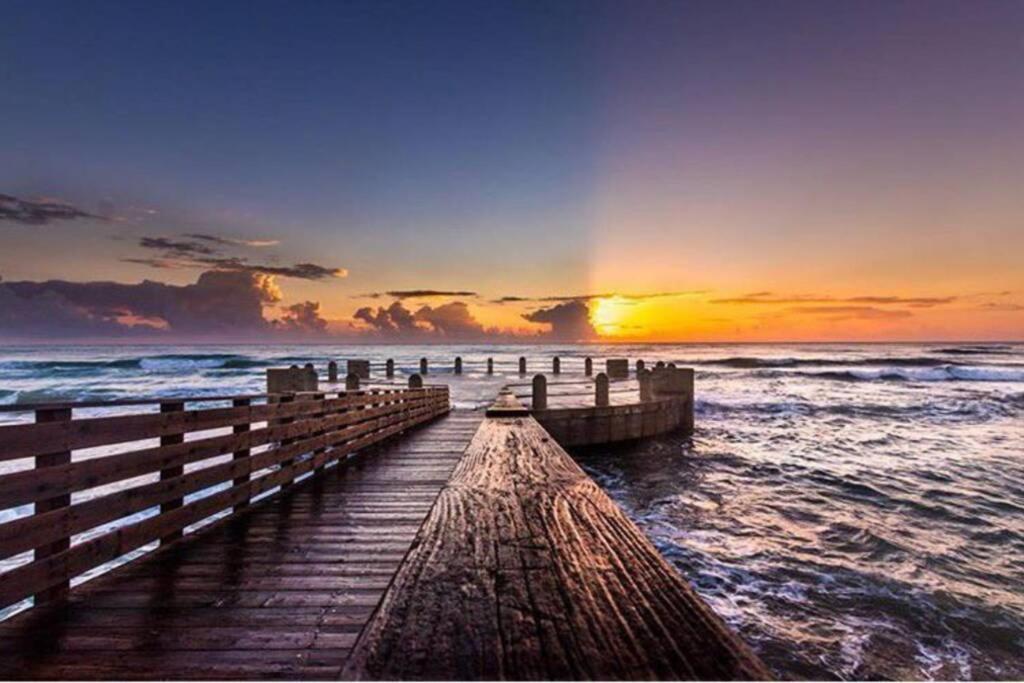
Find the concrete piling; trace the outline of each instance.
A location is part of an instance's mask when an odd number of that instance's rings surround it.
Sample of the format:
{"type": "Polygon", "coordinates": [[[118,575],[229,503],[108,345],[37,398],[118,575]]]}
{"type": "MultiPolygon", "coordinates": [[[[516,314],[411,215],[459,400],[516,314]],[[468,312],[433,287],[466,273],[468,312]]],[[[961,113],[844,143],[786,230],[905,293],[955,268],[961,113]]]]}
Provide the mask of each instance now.
{"type": "Polygon", "coordinates": [[[532,383],[532,408],[535,410],[543,410],[547,408],[547,383],[546,378],[542,373],[534,376],[532,383]]]}
{"type": "Polygon", "coordinates": [[[357,374],[361,380],[370,380],[370,360],[347,360],[347,374],[357,374]]]}
{"type": "Polygon", "coordinates": [[[639,386],[639,394],[641,402],[649,402],[653,400],[652,371],[640,368],[637,373],[637,379],[639,386]]]}
{"type": "Polygon", "coordinates": [[[645,368],[645,363],[642,359],[638,359],[635,363],[636,373],[638,376],[645,368]]]}
{"type": "Polygon", "coordinates": [[[598,373],[595,379],[595,405],[599,407],[607,406],[610,404],[609,379],[605,373],[598,373]]]}
{"type": "Polygon", "coordinates": [[[360,386],[360,378],[358,374],[354,373],[349,373],[346,377],[346,391],[355,391],[359,390],[360,386]]]}

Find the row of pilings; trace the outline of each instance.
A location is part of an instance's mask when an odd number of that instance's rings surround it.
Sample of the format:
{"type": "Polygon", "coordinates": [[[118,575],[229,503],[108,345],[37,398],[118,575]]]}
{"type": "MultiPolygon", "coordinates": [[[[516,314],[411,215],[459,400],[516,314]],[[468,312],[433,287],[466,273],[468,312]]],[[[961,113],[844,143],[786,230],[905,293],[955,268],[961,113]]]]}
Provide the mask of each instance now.
{"type": "MultiPolygon", "coordinates": [[[[628,359],[607,359],[606,364],[606,372],[612,379],[620,379],[628,377],[629,372],[628,359]]],[[[347,375],[355,374],[362,379],[370,379],[370,362],[366,360],[348,360],[347,365],[347,375]]],[[[338,363],[332,360],[327,364],[328,382],[338,382],[338,363]]],[[[583,371],[585,376],[593,376],[594,366],[592,357],[585,357],[583,364],[583,371]]],[[[388,358],[385,363],[385,376],[390,379],[395,375],[395,360],[388,358]]],[[[456,356],[452,366],[454,374],[459,375],[463,373],[463,360],[461,356],[456,356]]],[[[429,373],[429,360],[424,357],[419,359],[419,375],[425,375],[429,373]]],[[[559,375],[562,371],[560,357],[556,356],[552,358],[552,374],[559,375]]],[[[518,360],[518,374],[523,375],[527,374],[527,358],[522,356],[518,360]]],[[[495,366],[493,357],[487,357],[486,362],[486,371],[488,375],[494,374],[495,366]]],[[[645,361],[637,360],[635,364],[636,373],[640,373],[645,367],[645,361]]],[[[306,365],[311,368],[311,363],[306,365]]]]}

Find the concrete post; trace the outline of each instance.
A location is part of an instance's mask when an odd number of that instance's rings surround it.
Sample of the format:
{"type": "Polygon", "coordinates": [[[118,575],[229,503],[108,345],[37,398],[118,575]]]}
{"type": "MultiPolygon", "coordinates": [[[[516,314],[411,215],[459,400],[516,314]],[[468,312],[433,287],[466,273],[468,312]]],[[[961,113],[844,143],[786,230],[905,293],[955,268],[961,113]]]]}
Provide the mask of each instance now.
{"type": "Polygon", "coordinates": [[[635,364],[636,369],[636,373],[639,377],[639,375],[645,368],[645,363],[642,359],[638,359],[635,364]]]}
{"type": "Polygon", "coordinates": [[[546,378],[542,373],[534,376],[532,383],[532,408],[535,410],[543,410],[547,408],[547,385],[546,378]]]}
{"type": "Polygon", "coordinates": [[[487,374],[489,375],[493,375],[494,367],[493,358],[488,357],[487,362],[487,374]]]}
{"type": "Polygon", "coordinates": [[[408,385],[410,389],[418,389],[423,387],[423,380],[420,374],[412,374],[408,380],[408,385]]]}
{"type": "Polygon", "coordinates": [[[354,391],[359,390],[360,386],[360,379],[358,374],[354,373],[349,373],[346,377],[346,391],[354,391]]]}
{"type": "Polygon", "coordinates": [[[420,374],[425,376],[428,372],[428,359],[424,357],[420,359],[420,374]]]}
{"type": "Polygon", "coordinates": [[[637,373],[637,378],[639,385],[640,402],[648,402],[653,400],[652,372],[643,368],[640,368],[637,373]]]}
{"type": "Polygon", "coordinates": [[[592,376],[593,372],[593,362],[591,358],[587,357],[584,362],[584,368],[585,376],[592,376]]]}
{"type": "Polygon", "coordinates": [[[328,381],[334,383],[338,381],[338,366],[336,362],[332,360],[328,364],[328,381]]]}
{"type": "Polygon", "coordinates": [[[454,361],[454,374],[458,375],[462,374],[462,358],[457,356],[454,361]]]}
{"type": "Polygon", "coordinates": [[[389,358],[386,362],[386,377],[390,379],[394,377],[394,360],[389,358]]]}
{"type": "Polygon", "coordinates": [[[525,375],[527,370],[527,365],[525,357],[519,357],[519,375],[525,375]]]}
{"type": "Polygon", "coordinates": [[[553,374],[560,374],[560,358],[556,356],[552,359],[552,370],[553,374]]]}
{"type": "Polygon", "coordinates": [[[664,361],[658,361],[655,366],[655,369],[661,369],[666,367],[664,361]]]}
{"type": "Polygon", "coordinates": [[[604,373],[598,373],[595,379],[595,405],[599,407],[607,406],[610,404],[609,385],[609,381],[608,376],[604,373]]]}

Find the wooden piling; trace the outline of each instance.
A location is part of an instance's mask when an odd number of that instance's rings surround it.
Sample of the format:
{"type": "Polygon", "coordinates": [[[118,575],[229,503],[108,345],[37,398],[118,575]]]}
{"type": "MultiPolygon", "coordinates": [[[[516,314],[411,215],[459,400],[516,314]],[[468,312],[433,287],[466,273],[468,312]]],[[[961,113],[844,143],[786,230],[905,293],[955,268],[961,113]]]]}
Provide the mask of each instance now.
{"type": "Polygon", "coordinates": [[[532,406],[533,410],[543,410],[547,408],[547,384],[546,377],[542,374],[536,374],[532,381],[532,406]]]}
{"type": "Polygon", "coordinates": [[[358,391],[360,387],[360,378],[358,374],[354,373],[349,373],[346,377],[346,391],[358,391]]]}
{"type": "Polygon", "coordinates": [[[338,364],[333,360],[328,363],[328,381],[335,384],[338,380],[338,364]]]}
{"type": "Polygon", "coordinates": [[[454,374],[458,375],[462,375],[462,357],[456,356],[454,362],[454,374]]]}
{"type": "Polygon", "coordinates": [[[593,372],[593,363],[592,358],[586,357],[584,361],[584,370],[585,376],[592,376],[593,372]]]}
{"type": "Polygon", "coordinates": [[[390,379],[394,377],[394,371],[395,365],[393,359],[389,358],[386,362],[385,370],[386,374],[386,377],[390,379]]]}
{"type": "Polygon", "coordinates": [[[419,369],[420,367],[420,375],[424,375],[428,374],[428,361],[426,357],[420,359],[419,369]]]}
{"type": "Polygon", "coordinates": [[[610,404],[609,383],[609,377],[604,373],[598,373],[595,379],[595,405],[599,407],[607,406],[610,404]]]}
{"type": "Polygon", "coordinates": [[[493,375],[494,369],[494,365],[493,360],[494,359],[489,357],[487,360],[487,374],[489,375],[493,375]]]}
{"type": "Polygon", "coordinates": [[[552,370],[553,374],[560,374],[560,361],[559,357],[555,356],[552,360],[552,370]]]}
{"type": "Polygon", "coordinates": [[[421,375],[417,374],[411,374],[408,380],[408,387],[411,389],[418,389],[423,387],[423,379],[421,375]]]}
{"type": "Polygon", "coordinates": [[[637,379],[639,386],[639,394],[641,402],[649,402],[653,400],[652,375],[651,371],[645,369],[642,367],[637,370],[637,379]]]}
{"type": "Polygon", "coordinates": [[[519,375],[525,375],[527,371],[527,363],[525,357],[519,357],[519,375]]]}
{"type": "Polygon", "coordinates": [[[645,363],[642,359],[638,359],[635,363],[636,372],[637,376],[645,369],[645,363]]]}

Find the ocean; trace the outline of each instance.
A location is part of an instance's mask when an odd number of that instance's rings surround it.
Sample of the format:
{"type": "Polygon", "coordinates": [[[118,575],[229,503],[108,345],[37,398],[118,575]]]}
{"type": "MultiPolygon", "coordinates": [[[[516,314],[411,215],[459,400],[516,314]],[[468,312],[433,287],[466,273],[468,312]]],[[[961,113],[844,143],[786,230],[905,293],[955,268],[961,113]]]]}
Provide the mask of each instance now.
{"type": "MultiPolygon", "coordinates": [[[[575,454],[581,464],[628,513],[716,611],[735,627],[780,678],[1021,679],[1024,671],[1024,344],[934,344],[527,346],[186,346],[8,347],[0,349],[0,404],[161,396],[197,396],[263,392],[265,367],[313,362],[322,371],[328,359],[371,359],[380,377],[385,358],[395,358],[399,379],[417,370],[420,356],[431,359],[429,381],[450,383],[456,407],[483,407],[505,383],[526,397],[530,389],[516,371],[519,355],[528,357],[529,372],[550,372],[552,355],[562,358],[562,375],[549,377],[553,405],[591,401],[591,389],[583,380],[582,357],[592,356],[598,370],[607,356],[671,362],[696,368],[696,433],[575,454]],[[452,375],[451,360],[462,355],[466,373],[452,375]],[[485,358],[495,358],[496,376],[485,375],[485,358]]],[[[626,382],[613,387],[615,401],[632,401],[635,387],[626,382]]],[[[0,511],[0,521],[31,512],[28,508],[0,511]]],[[[22,413],[0,413],[0,422],[31,419],[22,413]]]]}

